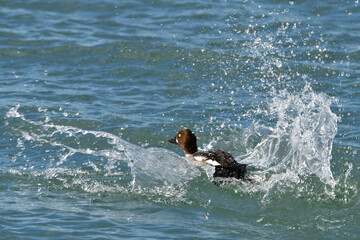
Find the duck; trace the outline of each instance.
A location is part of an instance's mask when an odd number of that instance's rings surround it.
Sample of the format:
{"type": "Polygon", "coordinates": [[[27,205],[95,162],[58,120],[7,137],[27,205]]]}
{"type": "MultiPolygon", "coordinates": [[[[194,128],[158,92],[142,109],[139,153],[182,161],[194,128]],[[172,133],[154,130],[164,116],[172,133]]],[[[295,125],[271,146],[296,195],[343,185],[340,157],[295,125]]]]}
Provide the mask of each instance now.
{"type": "Polygon", "coordinates": [[[246,169],[247,165],[238,163],[231,154],[225,151],[221,150],[199,151],[197,145],[197,138],[193,132],[189,129],[184,128],[180,130],[175,137],[168,140],[171,143],[179,145],[184,152],[186,161],[191,164],[199,167],[210,166],[215,168],[213,175],[214,178],[233,178],[241,180],[248,182],[250,179],[245,178],[246,169]]]}

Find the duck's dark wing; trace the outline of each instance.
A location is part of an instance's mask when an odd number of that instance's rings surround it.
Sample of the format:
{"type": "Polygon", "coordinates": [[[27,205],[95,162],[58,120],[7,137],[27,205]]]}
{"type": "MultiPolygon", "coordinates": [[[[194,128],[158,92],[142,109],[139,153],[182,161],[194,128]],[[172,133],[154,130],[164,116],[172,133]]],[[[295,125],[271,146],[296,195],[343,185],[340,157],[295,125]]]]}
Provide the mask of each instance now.
{"type": "Polygon", "coordinates": [[[215,166],[215,172],[213,176],[216,177],[233,177],[239,179],[244,179],[244,176],[246,172],[246,164],[241,164],[235,161],[235,160],[231,154],[227,152],[220,150],[214,150],[209,152],[216,156],[216,161],[221,165],[215,166]]]}
{"type": "Polygon", "coordinates": [[[238,165],[231,168],[226,168],[218,166],[215,167],[215,171],[213,175],[213,177],[222,177],[226,178],[233,177],[237,179],[245,179],[246,167],[246,165],[244,164],[238,164],[238,165]]]}
{"type": "Polygon", "coordinates": [[[227,152],[220,150],[212,150],[214,151],[204,152],[200,151],[193,154],[194,159],[197,161],[206,162],[207,164],[215,167],[214,177],[233,177],[239,179],[244,179],[244,176],[246,172],[246,164],[241,164],[237,163],[231,154],[227,152]]]}

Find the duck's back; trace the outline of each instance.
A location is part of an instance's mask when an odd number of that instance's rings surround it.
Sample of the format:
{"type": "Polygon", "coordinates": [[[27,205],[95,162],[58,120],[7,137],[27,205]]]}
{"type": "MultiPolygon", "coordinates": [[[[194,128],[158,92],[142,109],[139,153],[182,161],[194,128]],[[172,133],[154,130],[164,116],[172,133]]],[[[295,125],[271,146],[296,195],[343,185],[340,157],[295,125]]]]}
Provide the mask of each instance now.
{"type": "Polygon", "coordinates": [[[230,153],[227,152],[222,150],[212,150],[208,152],[211,154],[211,158],[220,164],[221,167],[233,167],[237,164],[238,164],[230,153]]]}

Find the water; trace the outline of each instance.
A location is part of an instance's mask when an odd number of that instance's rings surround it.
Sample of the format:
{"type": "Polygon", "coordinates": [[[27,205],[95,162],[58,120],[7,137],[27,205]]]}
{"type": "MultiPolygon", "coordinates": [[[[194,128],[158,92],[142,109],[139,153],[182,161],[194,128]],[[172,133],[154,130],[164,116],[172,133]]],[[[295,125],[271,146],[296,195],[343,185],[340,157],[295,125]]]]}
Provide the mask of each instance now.
{"type": "Polygon", "coordinates": [[[224,1],[47,1],[0,1],[0,82],[0,239],[289,239],[358,239],[360,219],[359,192],[360,57],[360,10],[358,1],[224,1]],[[254,184],[235,182],[218,187],[211,182],[211,169],[201,169],[187,164],[180,148],[166,141],[184,127],[192,129],[198,137],[201,149],[223,149],[229,151],[240,162],[249,164],[249,176],[259,183],[254,184]]]}

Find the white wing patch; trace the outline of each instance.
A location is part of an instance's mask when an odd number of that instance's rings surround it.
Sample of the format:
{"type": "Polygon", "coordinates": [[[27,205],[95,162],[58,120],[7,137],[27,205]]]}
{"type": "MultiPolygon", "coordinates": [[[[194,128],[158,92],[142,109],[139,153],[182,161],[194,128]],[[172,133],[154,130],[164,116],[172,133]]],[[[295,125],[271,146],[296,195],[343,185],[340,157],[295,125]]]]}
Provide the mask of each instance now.
{"type": "Polygon", "coordinates": [[[194,159],[197,161],[204,162],[204,161],[208,164],[214,166],[220,166],[220,165],[217,161],[213,160],[210,159],[204,156],[194,156],[194,159]]]}
{"type": "Polygon", "coordinates": [[[202,161],[200,162],[205,161],[207,161],[205,160],[209,159],[204,156],[194,156],[194,159],[197,161],[202,161]]]}
{"type": "Polygon", "coordinates": [[[216,161],[212,160],[208,160],[205,162],[213,166],[220,166],[220,164],[216,161]]]}

